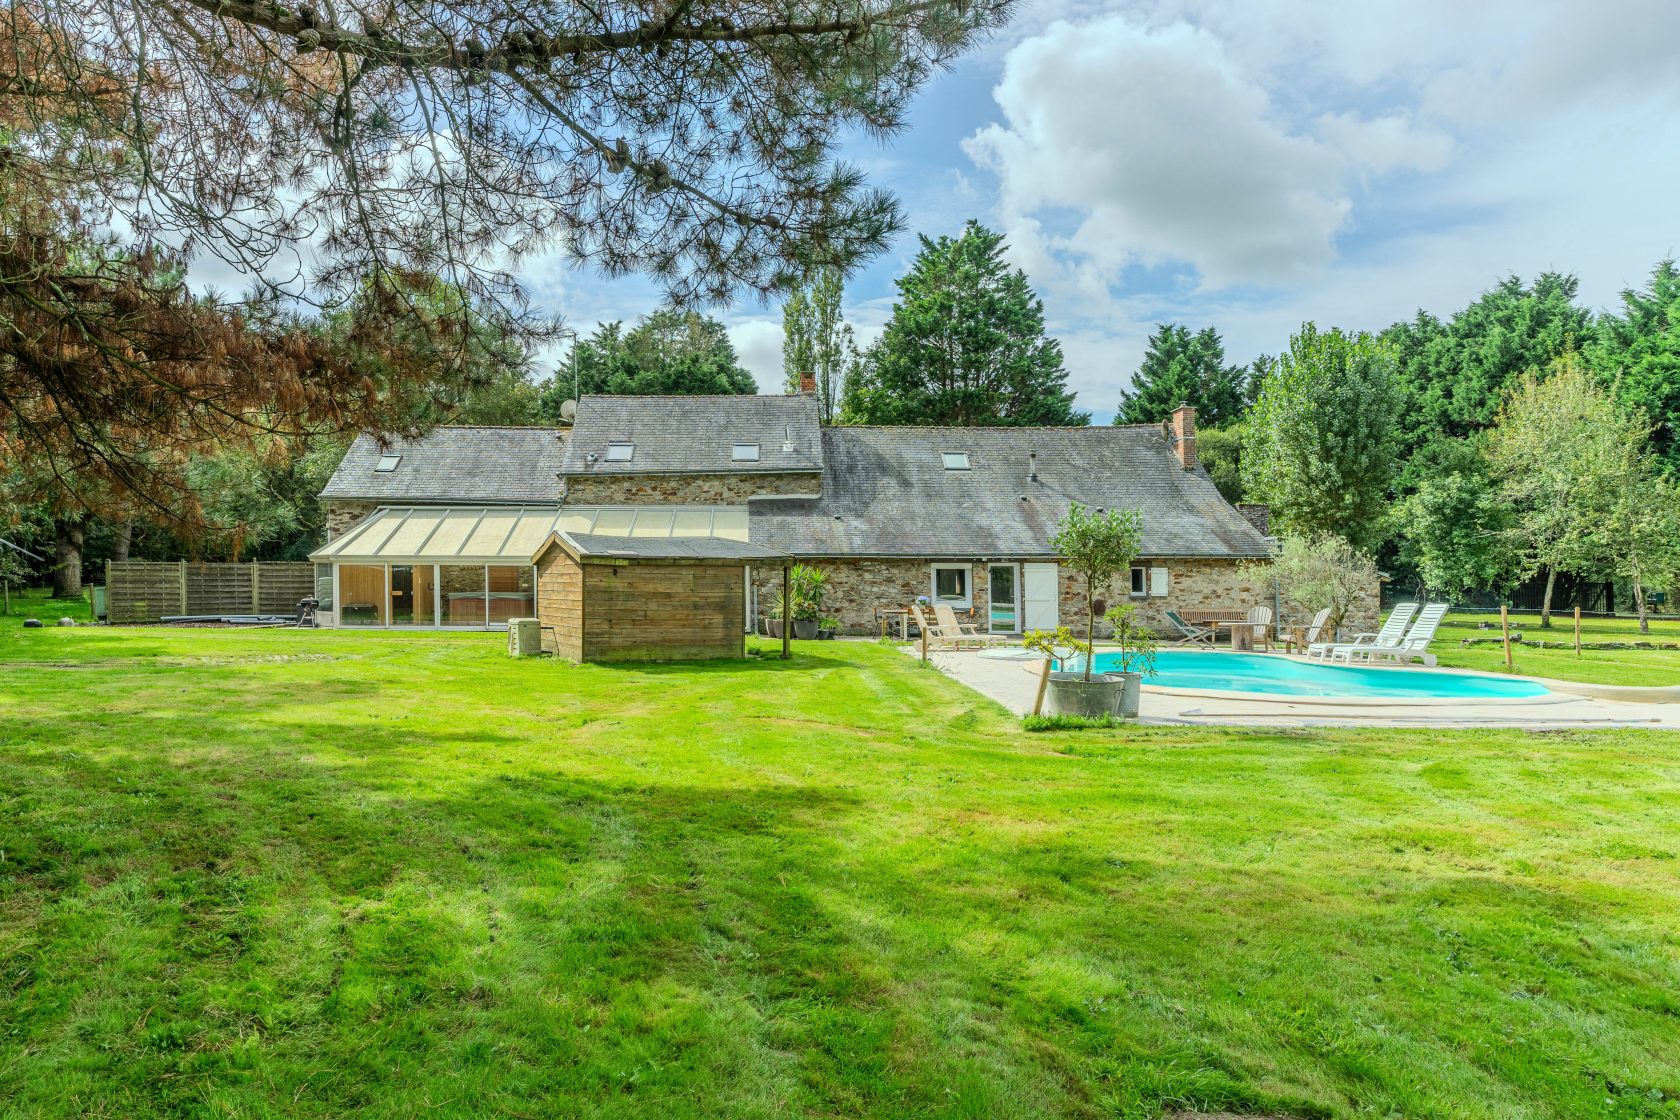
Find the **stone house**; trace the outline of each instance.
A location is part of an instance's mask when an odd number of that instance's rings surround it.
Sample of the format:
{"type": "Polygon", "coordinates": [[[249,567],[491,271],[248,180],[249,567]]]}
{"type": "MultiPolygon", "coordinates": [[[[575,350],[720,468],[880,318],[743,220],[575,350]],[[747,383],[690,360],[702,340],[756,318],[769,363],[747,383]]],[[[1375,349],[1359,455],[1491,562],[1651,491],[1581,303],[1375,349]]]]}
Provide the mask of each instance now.
{"type": "MultiPolygon", "coordinates": [[[[1138,604],[1143,621],[1167,633],[1163,611],[1241,611],[1272,600],[1271,588],[1244,581],[1241,564],[1270,554],[1270,541],[1249,517],[1225,501],[1196,460],[1194,410],[1181,408],[1166,425],[1046,428],[823,427],[813,395],[658,397],[584,396],[573,427],[559,429],[441,428],[422,439],[382,449],[366,436],[357,440],[324,490],[329,540],[314,556],[328,615],[344,625],[493,627],[533,608],[532,557],[556,530],[599,538],[709,537],[747,542],[819,567],[827,574],[826,610],[850,633],[878,633],[881,611],[924,597],[948,603],[994,633],[1083,623],[1084,586],[1052,553],[1047,540],[1071,504],[1141,510],[1145,554],[1117,586],[1100,590],[1105,603],[1123,595],[1138,604]]],[[[741,626],[755,629],[780,585],[780,566],[746,567],[741,626]]]]}

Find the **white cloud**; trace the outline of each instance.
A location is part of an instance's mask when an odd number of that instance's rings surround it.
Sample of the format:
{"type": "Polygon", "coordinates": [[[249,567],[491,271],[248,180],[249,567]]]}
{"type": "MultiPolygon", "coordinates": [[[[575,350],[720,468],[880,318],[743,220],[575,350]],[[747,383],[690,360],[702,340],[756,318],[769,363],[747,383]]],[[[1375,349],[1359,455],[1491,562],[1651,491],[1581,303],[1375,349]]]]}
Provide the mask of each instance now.
{"type": "Polygon", "coordinates": [[[1449,138],[1394,112],[1369,121],[1351,112],[1320,115],[1316,131],[1292,126],[1259,79],[1231,56],[1218,35],[1182,22],[1151,30],[1121,15],[1081,25],[1058,23],[1011,50],[994,93],[1005,120],[978,130],[964,146],[970,157],[1000,178],[999,215],[1009,229],[1024,263],[1048,251],[1065,258],[1081,284],[1118,282],[1127,265],[1190,264],[1207,286],[1296,284],[1315,276],[1335,257],[1335,241],[1352,212],[1351,186],[1358,177],[1405,168],[1438,169],[1451,151],[1449,138]]]}
{"type": "Polygon", "coordinates": [[[760,393],[778,393],[783,391],[782,349],[784,336],[780,319],[754,318],[736,321],[728,326],[728,334],[741,366],[753,374],[758,384],[760,393]]]}

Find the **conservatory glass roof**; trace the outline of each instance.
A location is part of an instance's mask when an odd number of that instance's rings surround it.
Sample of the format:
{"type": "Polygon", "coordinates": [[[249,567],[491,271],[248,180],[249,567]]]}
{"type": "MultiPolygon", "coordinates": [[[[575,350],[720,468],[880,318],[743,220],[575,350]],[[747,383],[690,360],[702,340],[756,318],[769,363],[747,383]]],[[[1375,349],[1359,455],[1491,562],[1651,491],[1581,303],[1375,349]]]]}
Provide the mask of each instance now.
{"type": "Polygon", "coordinates": [[[529,506],[521,507],[381,507],[345,533],[311,554],[316,562],[529,563],[532,555],[554,530],[575,534],[657,538],[710,537],[741,541],[748,540],[747,509],[743,506],[529,506]]]}

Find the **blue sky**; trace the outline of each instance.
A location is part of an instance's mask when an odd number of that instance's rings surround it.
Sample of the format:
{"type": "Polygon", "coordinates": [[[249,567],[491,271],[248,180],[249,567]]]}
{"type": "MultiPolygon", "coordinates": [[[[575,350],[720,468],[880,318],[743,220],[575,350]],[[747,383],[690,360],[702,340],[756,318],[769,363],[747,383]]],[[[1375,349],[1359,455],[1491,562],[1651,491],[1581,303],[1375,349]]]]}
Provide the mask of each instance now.
{"type": "MultiPolygon", "coordinates": [[[[1012,257],[1040,293],[1082,407],[1106,421],[1158,320],[1218,327],[1235,362],[1278,351],[1302,320],[1373,330],[1422,308],[1448,314],[1503,277],[1559,269],[1577,273],[1588,305],[1605,308],[1680,244],[1680,4],[1627,0],[1594,3],[1392,0],[1349,3],[1198,0],[1137,4],[1044,0],[1023,7],[1014,25],[927,88],[912,107],[909,128],[885,145],[859,139],[846,154],[904,201],[911,227],[891,251],[849,281],[846,312],[864,341],[876,336],[921,234],[953,233],[971,216],[1008,233],[1012,257]]],[[[538,299],[586,333],[600,319],[636,317],[657,302],[652,287],[534,262],[526,274],[538,299]]],[[[780,387],[780,309],[749,303],[717,311],[765,391],[780,387]]]]}

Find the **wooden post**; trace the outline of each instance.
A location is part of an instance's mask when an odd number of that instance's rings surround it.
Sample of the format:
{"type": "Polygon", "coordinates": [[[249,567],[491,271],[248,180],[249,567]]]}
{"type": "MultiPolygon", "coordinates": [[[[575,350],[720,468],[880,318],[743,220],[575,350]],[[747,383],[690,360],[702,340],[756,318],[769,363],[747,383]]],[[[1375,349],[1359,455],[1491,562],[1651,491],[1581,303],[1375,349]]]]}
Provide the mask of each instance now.
{"type": "Polygon", "coordinates": [[[1581,657],[1582,650],[1581,639],[1581,619],[1582,611],[1580,605],[1577,603],[1574,609],[1574,632],[1575,650],[1577,658],[1581,657]]]}
{"type": "Polygon", "coordinates": [[[1041,712],[1042,705],[1046,692],[1053,659],[1046,657],[1044,661],[1039,680],[1032,712],[1032,716],[1038,716],[1041,712]]]}
{"type": "Polygon", "coordinates": [[[187,562],[183,559],[179,564],[179,614],[184,615],[188,614],[188,587],[187,562]]]}
{"type": "Polygon", "coordinates": [[[1505,661],[1508,673],[1513,670],[1511,643],[1507,606],[1502,604],[1500,608],[1501,627],[1503,638],[1505,661]]]}
{"type": "Polygon", "coordinates": [[[251,614],[256,615],[260,614],[259,581],[259,569],[257,561],[253,560],[250,566],[250,586],[251,614]]]}
{"type": "Polygon", "coordinates": [[[926,662],[928,659],[928,640],[927,627],[921,624],[919,619],[919,635],[920,657],[921,661],[926,662]]]}
{"type": "Polygon", "coordinates": [[[782,659],[789,659],[791,655],[792,608],[790,566],[784,564],[783,569],[782,591],[783,599],[783,632],[782,637],[783,647],[781,655],[782,659]]]}

